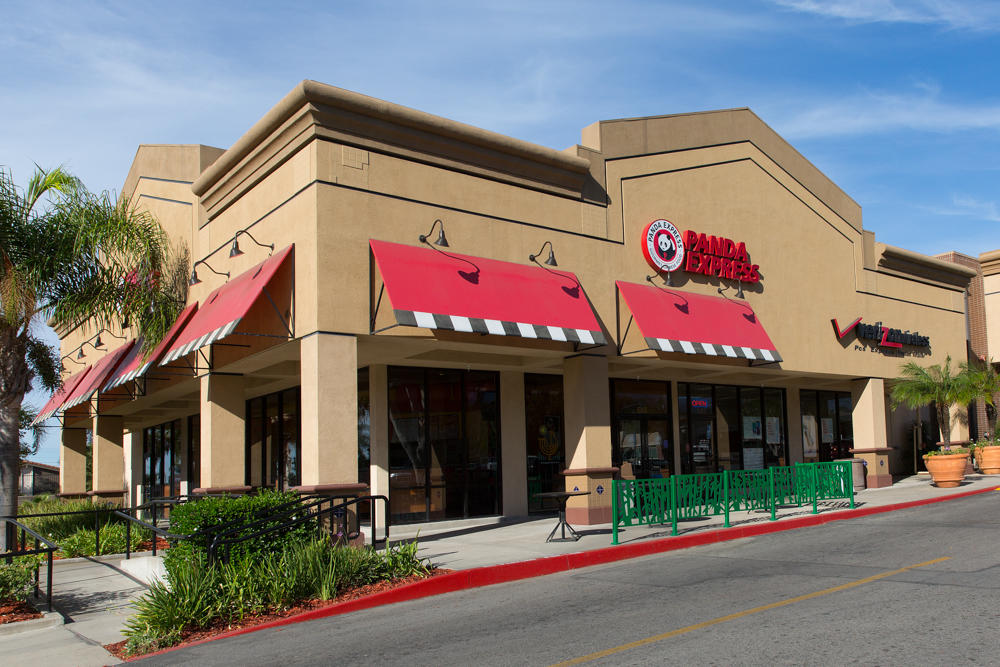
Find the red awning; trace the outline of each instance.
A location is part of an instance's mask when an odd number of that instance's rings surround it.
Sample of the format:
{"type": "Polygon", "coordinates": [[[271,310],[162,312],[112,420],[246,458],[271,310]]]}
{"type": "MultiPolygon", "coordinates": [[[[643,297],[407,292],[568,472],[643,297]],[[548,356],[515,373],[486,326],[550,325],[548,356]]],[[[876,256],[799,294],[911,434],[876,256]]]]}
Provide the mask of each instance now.
{"type": "Polygon", "coordinates": [[[107,354],[95,364],[85,380],[80,383],[63,405],[63,409],[68,409],[86,401],[90,399],[94,392],[101,388],[106,379],[115,371],[125,357],[134,346],[135,341],[133,340],[107,354]]]}
{"type": "Polygon", "coordinates": [[[664,351],[769,361],[774,362],[782,359],[753,310],[746,302],[713,296],[702,295],[645,285],[616,281],[617,286],[648,345],[651,349],[664,351]]]}
{"type": "Polygon", "coordinates": [[[88,367],[65,380],[60,388],[56,391],[34,419],[32,425],[39,423],[54,415],[73,393],[76,388],[89,373],[92,367],[88,367]]]}
{"type": "Polygon", "coordinates": [[[199,304],[195,303],[185,307],[157,346],[148,357],[143,355],[141,340],[134,345],[105,383],[101,391],[106,392],[145,373],[164,353],[197,310],[199,304]]]}
{"type": "Polygon", "coordinates": [[[573,273],[381,241],[371,240],[370,245],[383,279],[398,325],[596,344],[606,343],[601,327],[577,278],[573,273]]]}
{"type": "Polygon", "coordinates": [[[179,334],[161,360],[159,365],[164,365],[178,358],[212,343],[231,334],[256,301],[272,278],[292,252],[293,244],[275,254],[257,266],[239,275],[215,290],[204,301],[200,309],[179,334]]]}

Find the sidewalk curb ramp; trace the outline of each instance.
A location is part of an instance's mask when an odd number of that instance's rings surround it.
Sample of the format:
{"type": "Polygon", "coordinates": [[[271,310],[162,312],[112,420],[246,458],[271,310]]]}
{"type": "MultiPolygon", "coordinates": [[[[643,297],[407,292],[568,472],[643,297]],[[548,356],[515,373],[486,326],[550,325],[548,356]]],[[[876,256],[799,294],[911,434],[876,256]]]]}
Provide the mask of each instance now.
{"type": "Polygon", "coordinates": [[[563,572],[608,563],[721,542],[814,526],[964,498],[993,491],[1000,491],[1000,487],[991,487],[945,496],[880,506],[858,508],[750,525],[705,531],[701,533],[661,538],[586,551],[540,558],[526,561],[454,571],[361,598],[305,612],[285,618],[227,632],[211,637],[128,659],[131,662],[201,644],[272,628],[289,625],[416,599],[563,572]]]}

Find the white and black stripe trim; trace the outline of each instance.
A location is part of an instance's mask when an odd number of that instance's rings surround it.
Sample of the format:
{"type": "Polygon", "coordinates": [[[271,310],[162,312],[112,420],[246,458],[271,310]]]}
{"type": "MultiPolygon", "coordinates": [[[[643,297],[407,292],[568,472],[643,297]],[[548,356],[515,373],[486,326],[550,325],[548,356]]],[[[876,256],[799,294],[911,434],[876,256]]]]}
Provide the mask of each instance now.
{"type": "Polygon", "coordinates": [[[447,315],[396,309],[394,312],[398,325],[486,334],[512,336],[579,343],[590,345],[604,345],[606,341],[603,332],[570,328],[451,315],[447,315]]]}
{"type": "Polygon", "coordinates": [[[645,338],[646,342],[650,349],[667,352],[682,352],[688,354],[698,354],[702,355],[744,359],[771,362],[781,362],[782,358],[776,350],[744,347],[660,338],[645,338]]]}
{"type": "MultiPolygon", "coordinates": [[[[177,359],[212,343],[231,334],[239,323],[241,318],[237,318],[229,323],[210,332],[186,344],[167,353],[159,363],[158,365],[163,366],[177,359]]],[[[141,375],[146,372],[152,363],[147,363],[138,371],[137,375],[141,375]]]]}

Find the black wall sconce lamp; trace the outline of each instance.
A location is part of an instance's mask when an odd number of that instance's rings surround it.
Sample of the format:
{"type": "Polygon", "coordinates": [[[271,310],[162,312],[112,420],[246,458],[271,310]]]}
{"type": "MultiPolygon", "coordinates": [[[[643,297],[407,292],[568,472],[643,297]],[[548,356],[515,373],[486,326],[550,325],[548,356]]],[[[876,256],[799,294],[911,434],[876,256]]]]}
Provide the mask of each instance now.
{"type": "Polygon", "coordinates": [[[248,236],[257,246],[264,247],[269,248],[269,256],[273,253],[275,246],[274,244],[265,244],[261,243],[247,230],[240,230],[234,235],[232,245],[230,250],[229,257],[233,258],[244,254],[240,248],[238,242],[240,234],[248,236]]]}
{"type": "Polygon", "coordinates": [[[225,276],[228,281],[230,276],[230,272],[219,272],[212,267],[204,260],[197,260],[192,267],[192,271],[188,286],[194,286],[201,283],[196,270],[198,265],[203,265],[216,274],[221,276],[225,276]]]}
{"type": "Polygon", "coordinates": [[[432,226],[428,232],[419,236],[419,243],[428,244],[428,238],[436,226],[440,225],[439,232],[437,238],[434,242],[435,245],[442,247],[449,247],[449,244],[446,238],[443,226],[443,223],[441,219],[436,219],[432,224],[432,226]]]}
{"type": "Polygon", "coordinates": [[[545,241],[540,249],[537,253],[529,255],[529,261],[538,264],[537,257],[540,256],[546,245],[548,245],[550,250],[548,256],[544,261],[546,265],[554,267],[558,266],[557,262],[554,256],[553,246],[550,241],[545,241]]]}
{"type": "MultiPolygon", "coordinates": [[[[740,299],[745,299],[745,296],[742,287],[741,281],[738,281],[737,291],[734,296],[735,298],[740,299]]],[[[724,293],[727,288],[719,287],[717,291],[719,294],[724,296],[724,293]]]]}

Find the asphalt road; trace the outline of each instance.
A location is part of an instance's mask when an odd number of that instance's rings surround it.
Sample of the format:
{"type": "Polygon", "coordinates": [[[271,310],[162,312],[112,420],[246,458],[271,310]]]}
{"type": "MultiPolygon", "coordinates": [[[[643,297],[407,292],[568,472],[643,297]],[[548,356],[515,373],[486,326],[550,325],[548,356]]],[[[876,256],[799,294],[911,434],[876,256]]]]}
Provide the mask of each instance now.
{"type": "Polygon", "coordinates": [[[1000,491],[961,500],[687,550],[431,598],[221,640],[148,659],[140,664],[257,665],[551,665],[560,663],[605,665],[660,664],[706,665],[957,664],[1000,664],[1000,491]]]}

